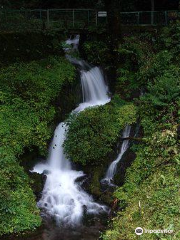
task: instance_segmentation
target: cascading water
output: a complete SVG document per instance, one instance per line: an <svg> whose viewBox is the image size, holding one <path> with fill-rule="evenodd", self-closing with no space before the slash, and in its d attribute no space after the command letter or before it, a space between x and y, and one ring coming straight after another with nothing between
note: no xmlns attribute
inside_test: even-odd
<svg viewBox="0 0 180 240"><path fill-rule="evenodd" d="M38 203L38 207L45 209L47 214L56 218L58 222L71 225L78 224L80 223L84 212L91 214L96 214L107 210L108 209L104 206L94 202L92 197L85 192L76 181L80 177L84 176L84 173L80 171L76 171L72 169L70 160L64 155L63 144L66 137L66 132L67 128L66 124L62 122L57 127L55 131L53 140L50 147L48 159L46 164L37 164L31 172L44 173L47 177L40 201ZM84 64L84 61L78 60L67 55L68 59L81 67L81 80L84 102L79 105L74 111L79 112L88 107L105 104L111 100L107 95L108 89L104 81L103 75L98 67L91 68L89 71L84 70L82 66L89 64ZM79 41L79 35L73 40L67 40L66 44L73 44L73 49L76 49ZM69 48L65 48L66 52L68 52Z"/></svg>
<svg viewBox="0 0 180 240"><path fill-rule="evenodd" d="M109 167L106 174L104 180L103 178L102 183L104 182L110 184L113 179L116 172L117 166L117 165L122 158L122 157L127 150L129 146L129 140L124 140L122 144L120 152L118 156L115 161L112 162ZM131 130L131 126L127 125L129 126L126 126L123 132L123 134L122 138L128 138L130 135Z"/></svg>
<svg viewBox="0 0 180 240"><path fill-rule="evenodd" d="M108 87L105 85L104 78L101 71L98 67L94 67L89 70L90 71L81 70L81 81L83 97L83 101L75 111L81 111L88 107L96 106L99 105L103 105L110 101L110 98L107 97Z"/></svg>

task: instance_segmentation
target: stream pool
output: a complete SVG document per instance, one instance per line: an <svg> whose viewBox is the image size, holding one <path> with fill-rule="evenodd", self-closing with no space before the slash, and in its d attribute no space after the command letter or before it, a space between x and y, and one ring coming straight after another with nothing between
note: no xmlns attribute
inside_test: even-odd
<svg viewBox="0 0 180 240"><path fill-rule="evenodd" d="M44 218L42 226L36 231L34 233L30 233L26 235L17 237L16 236L12 236L8 237L6 236L1 239L2 240L98 240L101 235L101 231L102 232L105 230L107 221L108 220L108 216L104 214L105 215L91 217L85 220L85 223L79 226L71 227L61 227L57 226L55 222L53 220Z"/></svg>

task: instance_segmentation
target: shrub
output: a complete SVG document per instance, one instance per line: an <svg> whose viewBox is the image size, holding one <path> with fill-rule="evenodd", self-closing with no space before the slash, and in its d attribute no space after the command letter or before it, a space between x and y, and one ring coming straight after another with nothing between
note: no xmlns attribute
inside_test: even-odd
<svg viewBox="0 0 180 240"><path fill-rule="evenodd" d="M173 234L142 234L140 239L147 240L153 240L160 239L175 240L180 238L179 227L179 207L180 202L179 195L179 186L180 182L179 173L180 156L178 135L177 131L180 119L179 111L180 81L179 77L180 71L177 61L177 37L179 33L179 28L176 33L177 24L165 29L164 35L161 35L159 40L152 58L146 62L137 70L132 70L135 76L139 78L140 87L145 87L145 94L136 100L138 110L138 114L143 130L143 135L141 140L138 145L133 145L133 149L136 154L136 158L130 167L126 171L125 183L115 191L114 197L119 201L120 210L112 223L112 230L108 230L103 236L104 240L114 240L123 239L131 240L136 239L135 229L139 226L148 229L166 229L173 230ZM132 88L127 84L124 90L131 92ZM132 82L138 80L131 78ZM143 68L143 65L148 66L147 68ZM166 35L169 39L164 38Z"/></svg>
<svg viewBox="0 0 180 240"><path fill-rule="evenodd" d="M153 49L151 45L148 41L143 41L141 40L141 36L137 37L125 37L123 43L120 44L118 49L118 53L119 67L117 71L118 77L116 85L116 92L120 94L125 97L129 97L132 92L132 90L135 91L136 89L140 90L145 83L144 79L141 77L139 75L142 70L148 70L150 66L153 55Z"/></svg>
<svg viewBox="0 0 180 240"><path fill-rule="evenodd" d="M73 83L75 75L74 67L63 58L50 58L39 61L34 61L30 63L15 64L7 68L2 69L0 73L0 86L1 90L0 101L1 106L0 119L0 123L1 127L0 132L1 143L0 152L0 162L1 166L0 173L0 235L12 233L17 233L35 229L41 224L41 219L39 215L39 211L36 206L35 197L31 188L29 179L23 168L19 166L20 156L24 153L25 149L39 148L40 152L44 154L47 149L47 144L52 135L52 130L50 126L53 122L55 116L56 110L54 106L54 102L62 91L63 86Z"/></svg>
<svg viewBox="0 0 180 240"><path fill-rule="evenodd" d="M161 75L159 73L157 76L154 80L153 82L148 83L147 88L147 94L146 94L141 98L151 103L154 107L163 106L168 106L170 103L175 102L179 99L180 95L180 75L179 77L180 72L180 68L175 65L169 65L168 69L163 71Z"/></svg>
<svg viewBox="0 0 180 240"><path fill-rule="evenodd" d="M29 229L33 230L41 224L41 219L39 215L39 211L36 206L36 202L32 190L29 185L29 180L22 167L18 166L17 159L11 153L10 148L8 152L7 149L1 148L0 159L1 166L0 175L0 232L0 236L4 234L17 233L29 230Z"/></svg>
<svg viewBox="0 0 180 240"><path fill-rule="evenodd" d="M69 127L67 133L67 137L64 144L66 155L75 162L79 162L84 165L89 164L96 165L103 164L103 160L107 157L107 155L113 151L113 146L117 141L122 130L127 124L133 124L136 120L136 109L132 104L119 107L114 103L106 105L88 109L76 115L71 116L67 123Z"/></svg>
<svg viewBox="0 0 180 240"><path fill-rule="evenodd" d="M96 65L102 64L101 65L105 62L110 61L111 57L110 51L108 47L107 43L106 43L102 41L88 41L83 45L83 49L87 57L89 62Z"/></svg>
<svg viewBox="0 0 180 240"><path fill-rule="evenodd" d="M35 61L28 64L16 64L2 70L0 74L0 86L2 90L1 101L2 105L0 118L1 126L0 136L2 140L3 146L10 146L16 155L23 152L24 147L37 146L42 150L46 149L47 140L50 139L52 130L49 128L49 124L53 121L55 114L55 109L53 105L61 90L62 86L68 83L72 83L74 78L74 67L62 58L51 58L38 62Z"/></svg>

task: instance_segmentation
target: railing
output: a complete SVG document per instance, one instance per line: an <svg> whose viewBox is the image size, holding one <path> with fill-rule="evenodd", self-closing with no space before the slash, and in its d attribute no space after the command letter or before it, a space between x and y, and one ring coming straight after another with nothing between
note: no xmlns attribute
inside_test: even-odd
<svg viewBox="0 0 180 240"><path fill-rule="evenodd" d="M167 25L171 22L179 18L180 16L180 12L178 11L153 11L155 12L149 11L146 11L142 12L121 12L121 23L125 25L163 25Z"/></svg>
<svg viewBox="0 0 180 240"><path fill-rule="evenodd" d="M40 9L36 9L34 10L0 10L0 31L16 31L37 30L37 31L45 29L82 29L91 26L105 25L107 21L107 16L99 17L97 10L91 9L50 9L46 10ZM179 11L166 11L164 12L120 12L121 20L122 25L166 25L175 20L179 18Z"/></svg>
<svg viewBox="0 0 180 240"><path fill-rule="evenodd" d="M97 11L89 9L52 9L44 10L38 9L36 10L0 10L0 31L18 31L31 30L54 29L80 29L85 28L89 26L97 26Z"/></svg>

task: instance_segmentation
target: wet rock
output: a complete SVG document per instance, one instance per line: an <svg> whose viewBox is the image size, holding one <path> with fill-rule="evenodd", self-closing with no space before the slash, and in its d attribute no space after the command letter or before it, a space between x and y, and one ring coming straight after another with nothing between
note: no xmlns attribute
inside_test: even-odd
<svg viewBox="0 0 180 240"><path fill-rule="evenodd" d="M42 189L43 189L44 181L45 181L43 175L41 175L37 173L29 173L31 180L31 186L35 195L38 201L39 198L40 200Z"/></svg>
<svg viewBox="0 0 180 240"><path fill-rule="evenodd" d="M43 173L43 175L47 175L51 173L49 170L44 170Z"/></svg>

